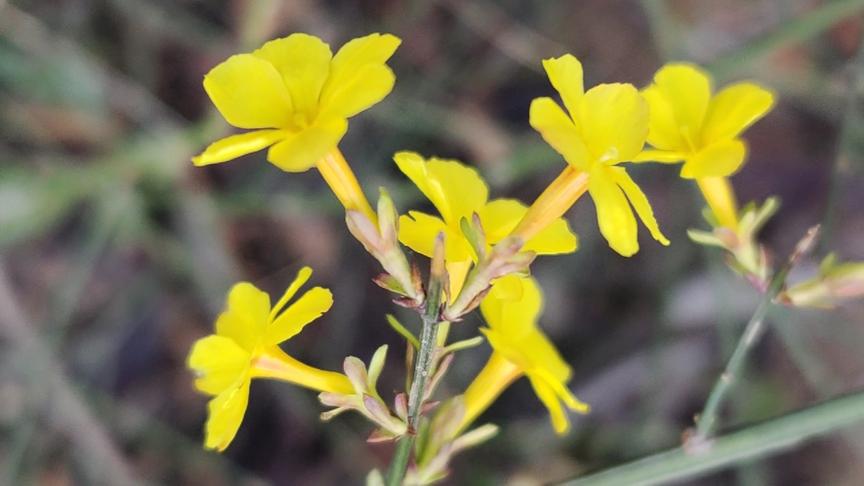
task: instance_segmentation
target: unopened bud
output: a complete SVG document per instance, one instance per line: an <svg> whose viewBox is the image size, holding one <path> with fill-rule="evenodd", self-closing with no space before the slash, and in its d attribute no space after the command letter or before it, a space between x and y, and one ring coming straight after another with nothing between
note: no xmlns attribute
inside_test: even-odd
<svg viewBox="0 0 864 486"><path fill-rule="evenodd" d="M822 262L820 275L791 287L779 296L779 300L787 304L799 307L832 308L841 303L846 301L864 297L864 262L850 262L838 264L832 254Z"/></svg>

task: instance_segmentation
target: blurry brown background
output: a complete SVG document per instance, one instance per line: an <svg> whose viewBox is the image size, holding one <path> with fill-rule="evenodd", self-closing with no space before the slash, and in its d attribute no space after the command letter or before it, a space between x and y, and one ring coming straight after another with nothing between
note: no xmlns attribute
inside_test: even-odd
<svg viewBox="0 0 864 486"><path fill-rule="evenodd" d="M210 331L230 284L244 278L273 293L281 292L302 264L313 266L315 283L331 287L337 301L332 311L287 346L291 355L334 370L349 353L367 360L376 346L388 342L392 348L380 390L388 395L402 384L404 349L382 316L394 308L369 279L378 269L346 233L341 209L315 172L285 175L258 154L222 166L196 170L188 159L229 129L212 108L201 86L202 74L232 53L250 50L268 39L298 31L316 34L337 47L352 37L375 31L393 32L405 41L391 62L399 80L387 100L355 118L341 145L370 196L386 184L403 210L429 206L395 169L390 157L401 148L460 159L480 167L496 195L532 200L564 163L526 123L530 99L553 94L539 60L572 51L585 65L586 85L622 80L643 86L666 59L692 60L707 65L720 81L752 78L777 90L782 100L774 111L745 135L752 147L749 163L733 180L743 201L779 194L784 206L763 234L772 249L784 256L809 224L827 223L820 253L832 248L844 258L864 260L864 104L864 57L859 56L864 1L771 0L409 1L0 0L0 476L0 484L127 484L134 477L157 484L357 484L370 468L387 464L390 446L364 444L370 426L355 416L342 416L324 427L315 394L283 384L256 381L240 435L223 456L201 450L206 398L194 392L183 360L193 340ZM504 425L502 435L455 460L451 484L534 484L612 465L679 444L755 305L756 294L725 267L719 254L690 243L685 229L704 226L695 186L679 179L675 167L639 166L631 171L647 193L673 246L663 249L641 231L643 250L630 260L618 256L599 238L591 202L581 202L568 215L583 244L573 256L540 259L535 271L549 298L542 324L574 369L573 390L594 407L565 438L555 438L545 410L522 379L482 418ZM727 428L774 416L864 385L864 307L857 305L831 312L773 311L769 333L758 348L722 425ZM864 429L858 427L768 460L749 463L701 480L700 484L860 484L864 479ZM486 359L486 346L460 354L442 392L459 393ZM480 321L477 316L456 327L459 335L472 335Z"/></svg>

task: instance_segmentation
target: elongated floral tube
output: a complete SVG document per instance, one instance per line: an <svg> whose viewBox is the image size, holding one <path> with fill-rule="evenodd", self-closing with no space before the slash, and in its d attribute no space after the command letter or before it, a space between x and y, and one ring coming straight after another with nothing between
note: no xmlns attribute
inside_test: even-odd
<svg viewBox="0 0 864 486"><path fill-rule="evenodd" d="M377 224L377 217L350 166L339 149L335 147L315 164L321 175L345 209L359 211L369 218L372 223Z"/></svg>
<svg viewBox="0 0 864 486"><path fill-rule="evenodd" d="M572 166L568 166L561 173L541 194L529 208L528 211L510 235L521 237L525 241L530 239L560 217L564 215L587 190L589 177L587 172L580 171Z"/></svg>
<svg viewBox="0 0 864 486"><path fill-rule="evenodd" d="M709 177L697 179L697 183L707 203L718 222L721 226L734 230L738 227L738 214L737 201L732 187L727 177Z"/></svg>
<svg viewBox="0 0 864 486"><path fill-rule="evenodd" d="M252 378L270 378L291 383L318 391L345 394L353 394L353 388L349 379L344 375L336 372L324 370L305 364L290 356L277 346L274 346L252 359L250 373Z"/></svg>
<svg viewBox="0 0 864 486"><path fill-rule="evenodd" d="M463 396L465 411L459 426L457 434L469 427L477 417L483 413L500 395L505 390L517 379L523 375L523 371L515 364L496 353L493 353L483 368L466 390Z"/></svg>

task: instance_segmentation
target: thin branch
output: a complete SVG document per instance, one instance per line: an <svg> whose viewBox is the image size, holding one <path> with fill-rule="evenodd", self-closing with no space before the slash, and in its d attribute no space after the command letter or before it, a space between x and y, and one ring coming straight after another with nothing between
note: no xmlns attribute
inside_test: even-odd
<svg viewBox="0 0 864 486"><path fill-rule="evenodd" d="M765 318L775 298L783 288L788 274L798 261L813 246L820 227L816 226L810 229L781 268L774 275L756 310L747 325L724 371L715 383L704 408L697 418L696 434L687 441L692 445L697 445L705 442L713 432L716 426L717 416L729 392L734 386L738 378L750 352L765 332Z"/></svg>

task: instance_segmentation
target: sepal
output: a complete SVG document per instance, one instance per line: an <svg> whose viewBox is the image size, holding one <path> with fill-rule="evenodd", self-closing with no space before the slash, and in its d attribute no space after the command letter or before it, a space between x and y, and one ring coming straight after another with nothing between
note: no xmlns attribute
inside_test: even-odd
<svg viewBox="0 0 864 486"><path fill-rule="evenodd" d="M379 427L370 437L370 441L392 440L405 434L407 430L407 424L404 418L398 415L394 417L380 396L377 390L377 382L386 360L387 346L383 345L377 349L370 362L368 369L364 363L358 358L350 356L344 360L343 369L354 389L353 394L343 394L326 392L319 394L319 400L323 405L334 408L321 414L321 419L327 421L344 412L351 410L357 411Z"/></svg>

